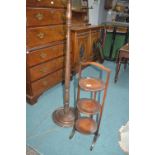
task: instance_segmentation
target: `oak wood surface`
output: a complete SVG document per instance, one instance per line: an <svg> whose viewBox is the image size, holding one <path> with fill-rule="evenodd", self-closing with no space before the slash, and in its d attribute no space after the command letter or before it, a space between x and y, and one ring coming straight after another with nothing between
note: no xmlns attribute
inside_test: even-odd
<svg viewBox="0 0 155 155"><path fill-rule="evenodd" d="M26 3L27 1L26 5L28 6L37 7L51 7L49 8L54 7L59 8L63 8L67 6L67 0L27 0Z"/></svg>
<svg viewBox="0 0 155 155"><path fill-rule="evenodd" d="M48 89L61 82L64 80L64 63L66 56L66 12L67 0L26 0L26 59L27 66L26 70L27 74L26 75L26 81L27 99L29 103L33 104L37 101L38 97ZM77 12L73 11L72 25L80 26L84 26L88 24L88 10L86 10L81 12ZM71 68L74 64L74 54L77 51L71 50ZM87 41L84 36L81 42L79 39L79 43Z"/></svg>
<svg viewBox="0 0 155 155"><path fill-rule="evenodd" d="M105 88L105 84L102 80L95 78L88 77L86 78L81 78L79 81L79 86L85 91L93 91L91 92L96 91L94 92L99 91L100 91L104 89Z"/></svg>
<svg viewBox="0 0 155 155"><path fill-rule="evenodd" d="M96 44L100 37L100 31L106 27L104 26L80 26L78 27L72 27L72 46L73 58L74 62L73 63L73 71L77 72L80 61L91 61L95 60L96 49L94 49L94 44ZM83 49L82 52L81 54L81 49Z"/></svg>
<svg viewBox="0 0 155 155"><path fill-rule="evenodd" d="M50 43L51 42L56 41L60 41L65 39L66 35L66 26L62 25L59 25L55 26L50 26L44 27L28 28L27 31L27 47L31 48L37 46Z"/></svg>
<svg viewBox="0 0 155 155"><path fill-rule="evenodd" d="M65 53L65 45L64 43L60 43L60 44L53 46L47 47L42 49L38 49L34 51L29 53L28 55L27 53L27 58L28 66L30 66L30 67L46 61L57 58L58 57L63 56Z"/></svg>
<svg viewBox="0 0 155 155"><path fill-rule="evenodd" d="M41 26L55 24L64 24L66 23L65 10L66 9L59 9L43 8L27 8L26 12L27 16L27 26Z"/></svg>
<svg viewBox="0 0 155 155"><path fill-rule="evenodd" d="M55 59L44 63L31 68L30 67L31 81L34 81L42 77L43 77L48 74L58 70L59 69L63 68L64 66L64 57L60 57Z"/></svg>
<svg viewBox="0 0 155 155"><path fill-rule="evenodd" d="M93 60L93 58L95 54L96 50L95 52L94 46L97 42L99 40L100 34L99 30L94 30L96 31L91 31L91 38L90 36L91 41L89 42L91 42L90 49L90 53L89 54L90 60Z"/></svg>
<svg viewBox="0 0 155 155"><path fill-rule="evenodd" d="M87 134L92 134L96 132L97 128L97 124L93 119L89 118L81 118L77 120L75 124L76 127L76 131L77 129L80 133Z"/></svg>
<svg viewBox="0 0 155 155"><path fill-rule="evenodd" d="M43 92L52 86L53 86L58 83L62 81L64 78L64 70L62 69L57 71L53 73L52 73L49 75L39 80L36 80L38 81L32 83L32 90L34 94L33 94L34 96L37 95L41 94Z"/></svg>
<svg viewBox="0 0 155 155"><path fill-rule="evenodd" d="M85 32L87 33L84 33L78 34L76 42L75 48L74 50L76 51L74 57L75 55L74 60L75 64L79 64L80 61L86 61L88 59L89 47L89 33ZM80 52L82 49L83 47L83 53L80 54Z"/></svg>
<svg viewBox="0 0 155 155"><path fill-rule="evenodd" d="M100 112L101 106L97 101L91 99L85 98L80 99L77 103L77 107L79 112L87 115L91 115L96 114Z"/></svg>

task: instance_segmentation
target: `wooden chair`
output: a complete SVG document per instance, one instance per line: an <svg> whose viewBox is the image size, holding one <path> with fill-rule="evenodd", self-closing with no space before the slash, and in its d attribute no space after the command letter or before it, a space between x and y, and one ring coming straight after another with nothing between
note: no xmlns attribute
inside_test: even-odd
<svg viewBox="0 0 155 155"><path fill-rule="evenodd" d="M126 69L127 62L129 61L129 44L128 43L126 44L121 48L120 48L117 60L116 61L116 71L114 81L116 83L118 79L118 76L122 62L124 61L125 65L124 63L124 69Z"/></svg>
<svg viewBox="0 0 155 155"><path fill-rule="evenodd" d="M77 96L76 113L76 117L74 126L71 134L69 138L71 139L74 135L76 130L77 131L86 135L93 134L94 134L94 138L92 144L90 148L90 150L92 150L99 136L99 131L102 115L103 110L106 97L109 80L110 76L110 72L111 72L109 68L107 68L100 64L95 62L81 62L80 65L79 70L78 89ZM86 67L87 66L90 65L94 66L98 68L102 71L106 72L106 79L104 82L102 79L94 77L82 77L82 67ZM92 93L91 98L80 98L80 91L82 90L91 93ZM101 103L96 99L97 93L101 93L99 92L103 91L103 98ZM96 118L94 121L93 116L96 116Z"/></svg>
<svg viewBox="0 0 155 155"><path fill-rule="evenodd" d="M105 45L106 38L107 34L107 31L105 27L104 30L101 30L100 35L100 37L95 45L95 49L92 51L98 52L96 54L97 60L101 63L103 63L105 58L103 51L103 49Z"/></svg>

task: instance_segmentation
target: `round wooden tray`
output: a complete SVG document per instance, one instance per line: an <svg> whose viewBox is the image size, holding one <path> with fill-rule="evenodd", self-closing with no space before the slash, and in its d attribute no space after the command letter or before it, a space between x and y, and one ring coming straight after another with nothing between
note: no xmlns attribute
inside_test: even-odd
<svg viewBox="0 0 155 155"><path fill-rule="evenodd" d="M96 91L100 91L104 89L105 85L103 81L99 79L95 78L88 77L86 78L81 78L79 81L79 85L83 90L88 91L92 91L92 92Z"/></svg>
<svg viewBox="0 0 155 155"><path fill-rule="evenodd" d="M77 103L77 107L79 111L80 112L86 114L91 114L89 115L95 114L99 112L100 112L101 106L97 101L90 99L80 99Z"/></svg>
<svg viewBox="0 0 155 155"><path fill-rule="evenodd" d="M97 128L97 124L93 119L89 118L80 118L76 121L75 126L76 130L80 132L80 133L87 134L92 134L96 132Z"/></svg>

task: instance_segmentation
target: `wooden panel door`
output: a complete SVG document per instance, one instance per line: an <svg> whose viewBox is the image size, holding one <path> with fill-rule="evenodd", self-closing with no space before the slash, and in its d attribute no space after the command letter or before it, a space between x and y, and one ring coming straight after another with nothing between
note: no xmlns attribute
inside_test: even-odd
<svg viewBox="0 0 155 155"><path fill-rule="evenodd" d="M95 30L97 31L92 31L91 34L91 43L89 56L89 60L93 60L94 57L97 51L96 52L97 46L97 42L99 39L99 34L100 36L99 30Z"/></svg>
<svg viewBox="0 0 155 155"><path fill-rule="evenodd" d="M76 52L74 54L74 59L75 65L79 65L79 62L82 61L87 61L88 57L89 49L89 33L87 32L85 33L81 33L77 34L76 43L76 50L75 50Z"/></svg>

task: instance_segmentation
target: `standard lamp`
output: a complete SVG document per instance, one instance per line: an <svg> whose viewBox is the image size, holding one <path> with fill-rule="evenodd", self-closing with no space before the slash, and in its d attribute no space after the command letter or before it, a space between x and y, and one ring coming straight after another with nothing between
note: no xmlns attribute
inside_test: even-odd
<svg viewBox="0 0 155 155"><path fill-rule="evenodd" d="M54 111L53 114L53 119L56 124L62 127L72 127L74 124L75 116L74 112L74 108L69 107L69 103L70 85L70 71L71 67L70 62L70 50L71 52L70 45L71 41L70 43L71 38L70 34L71 30L71 19L72 15L71 4L71 0L68 0L67 5L66 19L67 29L67 33L66 37L67 37L66 45L66 49L65 70L65 81L64 98L64 107L59 108Z"/></svg>

